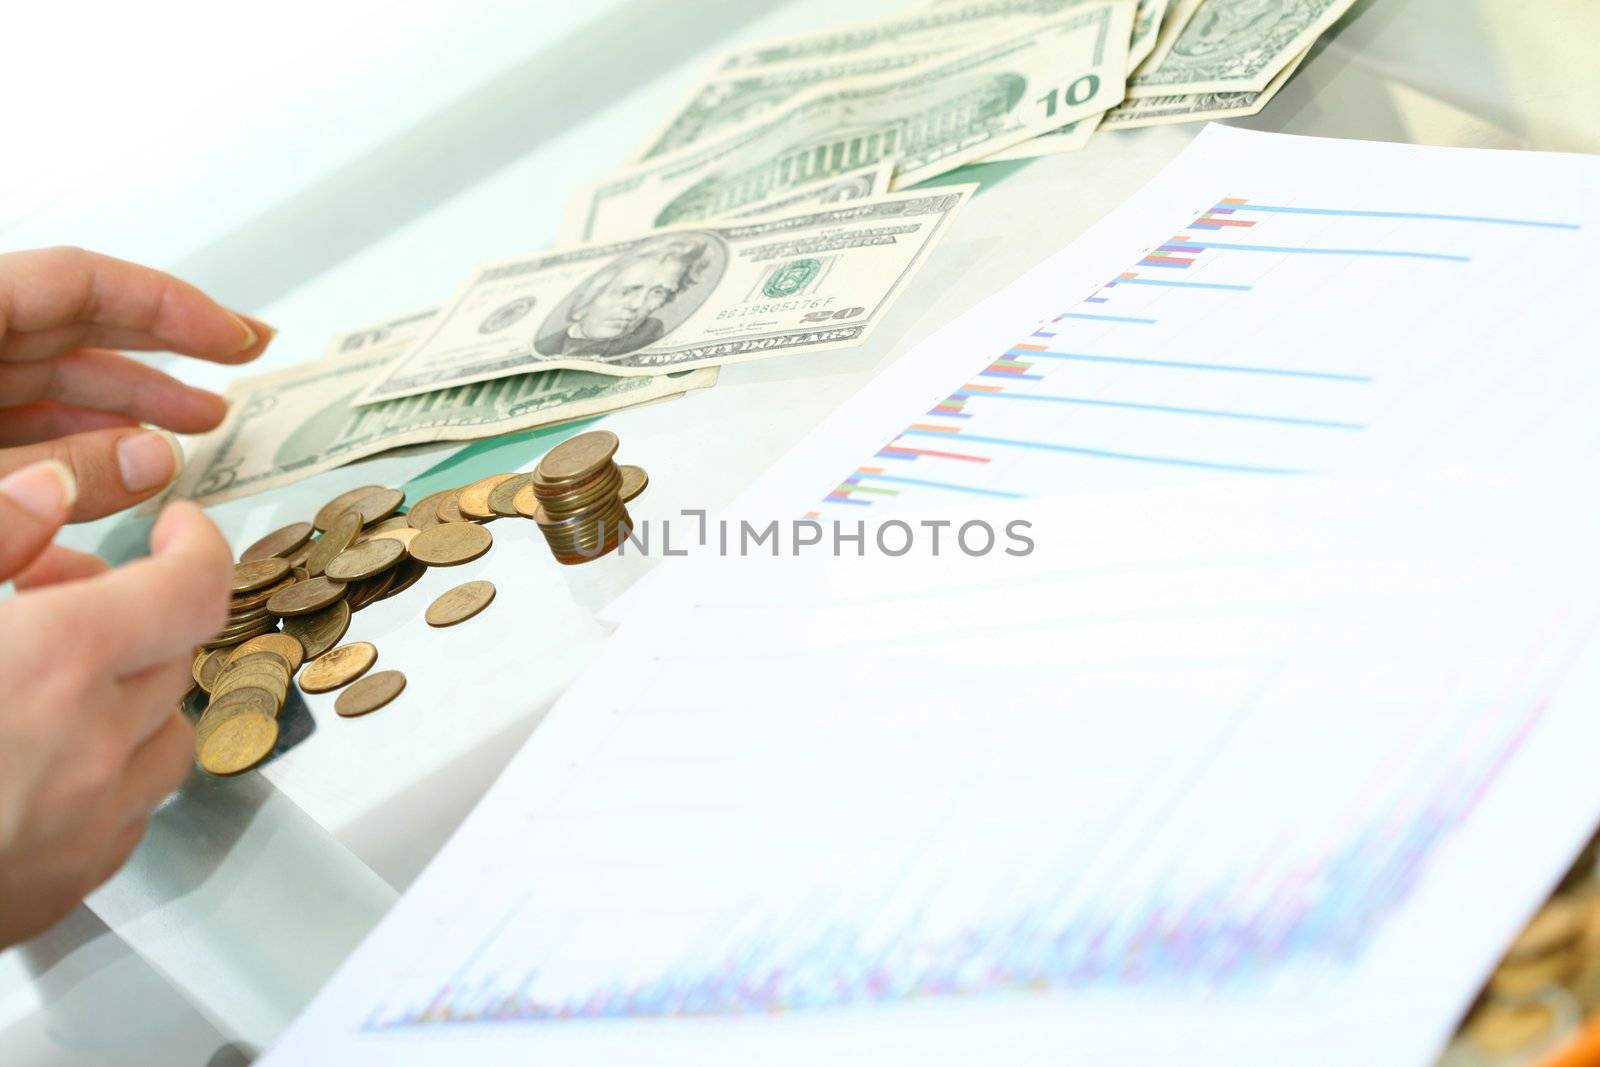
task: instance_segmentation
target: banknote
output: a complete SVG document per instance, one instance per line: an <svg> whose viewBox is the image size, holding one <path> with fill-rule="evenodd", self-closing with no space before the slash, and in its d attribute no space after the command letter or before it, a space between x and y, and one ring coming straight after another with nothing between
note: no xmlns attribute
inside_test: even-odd
<svg viewBox="0 0 1600 1067"><path fill-rule="evenodd" d="M1261 92L1197 93L1125 100L1101 119L1101 128L1107 130L1131 129L1141 127L1213 120L1254 115L1261 111L1290 77L1309 53L1310 49L1295 56Z"/></svg>
<svg viewBox="0 0 1600 1067"><path fill-rule="evenodd" d="M1301 54L1352 6L1355 0L1200 0L1167 54L1155 62L1146 62L1127 87L1129 98L1206 93L1261 92L1294 57Z"/></svg>
<svg viewBox="0 0 1600 1067"><path fill-rule="evenodd" d="M760 202L729 214L722 219L743 219L775 214L791 214L815 207L823 207L876 196L891 190L896 163L892 160L884 160L877 163L840 174L817 183L800 187L788 195ZM569 213L562 221L562 230L558 235L557 244L577 244L585 242L577 218Z"/></svg>
<svg viewBox="0 0 1600 1067"><path fill-rule="evenodd" d="M1128 68L1133 71L1152 54L1157 43L1172 0L1139 0L1135 14L1129 50Z"/></svg>
<svg viewBox="0 0 1600 1067"><path fill-rule="evenodd" d="M626 169L583 190L573 200L563 232L592 240L614 239L677 223L713 218L791 193L802 186L884 159L897 159L896 188L907 186L981 158L1036 135L1104 111L1122 99L1134 0L1102 0L1078 4L1048 21L1031 20L1027 30L903 72L812 90L717 137Z"/></svg>
<svg viewBox="0 0 1600 1067"><path fill-rule="evenodd" d="M689 95L647 139L633 157L635 162L660 156L721 133L816 86L907 70L934 58L966 47L970 42L947 42L941 47L883 50L845 56L820 62L782 64L734 74L713 77L697 86Z"/></svg>
<svg viewBox="0 0 1600 1067"><path fill-rule="evenodd" d="M229 392L231 407L222 427L186 442L187 463L169 495L214 504L288 484L317 473L397 447L449 440L474 439L582 418L633 405L671 397L716 383L716 368L666 376L621 378L575 370L542 371L355 409L350 401L398 359L438 317L437 309L339 336L323 358L238 382Z"/></svg>
<svg viewBox="0 0 1600 1067"><path fill-rule="evenodd" d="M669 371L854 345L864 340L909 281L976 187L968 184L919 193L896 193L797 214L674 228L625 240L560 249L478 268L414 348L377 378L355 403L383 401L550 367L567 367L620 375L651 375Z"/></svg>
<svg viewBox="0 0 1600 1067"><path fill-rule="evenodd" d="M942 47L953 39L971 41L1002 26L1007 20L1023 20L1054 16L1087 0L953 0L907 11L896 15L837 26L826 30L767 40L724 53L716 65L721 72L745 72L785 64L811 64L836 60L849 54L878 50L911 50Z"/></svg>

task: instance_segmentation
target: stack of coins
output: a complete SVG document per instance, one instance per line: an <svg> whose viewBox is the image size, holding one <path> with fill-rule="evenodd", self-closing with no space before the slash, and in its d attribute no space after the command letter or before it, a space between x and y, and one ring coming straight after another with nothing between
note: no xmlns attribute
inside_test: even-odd
<svg viewBox="0 0 1600 1067"><path fill-rule="evenodd" d="M275 556L237 564L233 575L229 617L223 629L205 647L209 649L228 648L277 629L277 619L267 607L272 598L296 583L297 578L289 562Z"/></svg>
<svg viewBox="0 0 1600 1067"><path fill-rule="evenodd" d="M277 717L284 707L294 667L298 665L298 654L293 639L277 633L258 640L253 648L248 643L235 650L212 679L210 700L196 727L196 756L201 767L210 773L223 776L241 773L261 763L272 751L278 740ZM276 645L267 644L277 637Z"/></svg>
<svg viewBox="0 0 1600 1067"><path fill-rule="evenodd" d="M591 561L615 549L626 535L631 524L622 496L623 471L612 461L620 441L610 431L593 431L573 438L548 452L513 501L518 512L535 520L557 561L569 565Z"/></svg>

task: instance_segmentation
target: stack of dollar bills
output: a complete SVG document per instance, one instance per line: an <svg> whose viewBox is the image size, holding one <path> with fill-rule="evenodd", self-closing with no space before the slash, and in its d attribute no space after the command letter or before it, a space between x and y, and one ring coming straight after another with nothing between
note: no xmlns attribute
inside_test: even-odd
<svg viewBox="0 0 1600 1067"><path fill-rule="evenodd" d="M1104 131L1253 114L1267 104L1317 40L1356 0L935 0L885 18L739 46L715 59L705 80L669 113L624 167L572 196L557 248L480 266L441 307L336 337L322 359L236 384L226 424L199 442L175 493L208 502L246 495L398 446L483 437L587 417L711 386L724 363L861 345L945 234L975 185L915 186L965 165L1075 151Z"/></svg>

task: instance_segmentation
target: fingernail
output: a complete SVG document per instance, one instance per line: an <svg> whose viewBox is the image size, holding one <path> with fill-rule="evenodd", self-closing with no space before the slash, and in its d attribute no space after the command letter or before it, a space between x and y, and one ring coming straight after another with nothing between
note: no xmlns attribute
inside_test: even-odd
<svg viewBox="0 0 1600 1067"><path fill-rule="evenodd" d="M231 316L237 324L242 332L242 340L234 352L242 352L255 345L258 340L258 335L252 326L236 313L229 312Z"/></svg>
<svg viewBox="0 0 1600 1067"><path fill-rule="evenodd" d="M25 467L0 480L0 494L9 498L19 506L41 520L54 522L70 510L77 497L77 482L71 470L58 460L46 460Z"/></svg>
<svg viewBox="0 0 1600 1067"><path fill-rule="evenodd" d="M176 476L183 463L182 451L175 438L161 431L146 431L123 438L117 445L117 457L124 487L131 492L141 492L166 485Z"/></svg>

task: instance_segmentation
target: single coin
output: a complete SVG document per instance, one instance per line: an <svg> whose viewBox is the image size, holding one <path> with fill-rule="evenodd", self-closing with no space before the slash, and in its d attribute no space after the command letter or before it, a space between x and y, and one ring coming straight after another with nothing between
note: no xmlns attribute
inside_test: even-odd
<svg viewBox="0 0 1600 1067"><path fill-rule="evenodd" d="M577 481L594 472L611 459L619 445L618 437L610 431L600 430L581 434L553 448L540 461L535 472L540 480L551 483Z"/></svg>
<svg viewBox="0 0 1600 1067"><path fill-rule="evenodd" d="M407 516L396 514L364 528L358 541L366 541L379 534L397 529L410 529Z"/></svg>
<svg viewBox="0 0 1600 1067"><path fill-rule="evenodd" d="M297 580L292 573L274 584L247 594L237 594L230 599L230 618L236 621L249 614L263 609L270 597L280 590L293 584Z"/></svg>
<svg viewBox="0 0 1600 1067"><path fill-rule="evenodd" d="M519 513L514 505L517 494L532 482L532 473L514 475L496 485L488 495L488 505L495 514L504 517L516 517Z"/></svg>
<svg viewBox="0 0 1600 1067"><path fill-rule="evenodd" d="M366 580L379 574L398 563L407 553L407 546L398 541L385 538L367 542L348 549L328 563L325 569L325 577L334 581L351 582Z"/></svg>
<svg viewBox="0 0 1600 1067"><path fill-rule="evenodd" d="M480 612L492 602L496 594L496 587L488 581L478 580L465 583L441 594L426 610L425 619L429 625L437 627L451 626L471 618Z"/></svg>
<svg viewBox="0 0 1600 1067"><path fill-rule="evenodd" d="M220 673L228 658L227 653L219 649L202 649L197 654L192 667L192 678L203 691L209 693L213 682Z"/></svg>
<svg viewBox="0 0 1600 1067"><path fill-rule="evenodd" d="M271 614L281 617L290 617L308 614L322 610L345 595L345 584L325 577L317 577L304 582L298 582L274 595L267 603L266 607Z"/></svg>
<svg viewBox="0 0 1600 1067"><path fill-rule="evenodd" d="M352 504L368 495L385 488L379 485L367 485L354 488L341 493L324 504L315 515L314 522L316 529L326 531L331 527L332 522L349 509Z"/></svg>
<svg viewBox="0 0 1600 1067"><path fill-rule="evenodd" d="M321 693L342 687L365 674L376 661L377 653L375 646L367 642L354 642L333 649L307 664L298 679L299 687L307 693Z"/></svg>
<svg viewBox="0 0 1600 1067"><path fill-rule="evenodd" d="M406 677L400 671L388 670L366 676L345 690L336 700L335 709L340 716L353 717L367 714L380 708L392 701L406 687Z"/></svg>
<svg viewBox="0 0 1600 1067"><path fill-rule="evenodd" d="M352 511L336 517L323 535L314 543L304 566L312 578L322 576L328 563L353 545L362 529L362 523L359 515Z"/></svg>
<svg viewBox="0 0 1600 1067"><path fill-rule="evenodd" d="M235 593L246 593L263 588L280 581L290 573L291 568L286 560L274 557L236 564L234 569L231 589Z"/></svg>
<svg viewBox="0 0 1600 1067"><path fill-rule="evenodd" d="M460 512L458 502L460 492L458 488L445 495L440 501L436 510L436 524L465 522L469 521L465 515Z"/></svg>
<svg viewBox="0 0 1600 1067"><path fill-rule="evenodd" d="M492 535L484 527L468 522L442 524L424 530L411 543L409 550L412 557L431 566L450 566L467 563L484 555L492 545Z"/></svg>
<svg viewBox="0 0 1600 1067"><path fill-rule="evenodd" d="M407 558L394 570L395 578L393 584L383 593L383 600L392 597L414 585L428 570L427 565L411 558Z"/></svg>
<svg viewBox="0 0 1600 1067"><path fill-rule="evenodd" d="M241 561L248 562L266 558L278 557L289 559L309 540L313 532L312 524L307 522L298 522L283 527L266 535L244 550L239 557Z"/></svg>
<svg viewBox="0 0 1600 1067"><path fill-rule="evenodd" d="M1530 996L1549 986L1565 981L1577 972L1582 962L1581 954L1573 945L1531 960L1503 963L1491 974L1488 984L1489 988L1496 995L1510 999L1516 999Z"/></svg>
<svg viewBox="0 0 1600 1067"><path fill-rule="evenodd" d="M490 495L497 486L516 477L515 473L503 473L486 477L462 489L457 500L458 510L468 519L491 519L497 517L497 513L490 507L489 500Z"/></svg>
<svg viewBox="0 0 1600 1067"><path fill-rule="evenodd" d="M257 687L247 687L235 690L210 702L195 726L197 754L201 742L222 721L237 714L257 714L275 718L280 708L273 694Z"/></svg>
<svg viewBox="0 0 1600 1067"><path fill-rule="evenodd" d="M284 658L291 672L299 669L304 659L304 651L299 641L291 635L277 632L255 637L238 646L229 659L230 664L252 653L259 651L269 651L277 654Z"/></svg>
<svg viewBox="0 0 1600 1067"><path fill-rule="evenodd" d="M421 531L409 526L403 526L398 528L388 529L371 535L367 540L371 541L383 539L397 541L404 547L408 547L410 543Z"/></svg>
<svg viewBox="0 0 1600 1067"><path fill-rule="evenodd" d="M531 483L526 485L515 494L514 501L514 507L519 515L530 518L540 509L540 503Z"/></svg>
<svg viewBox="0 0 1600 1067"><path fill-rule="evenodd" d="M395 513L404 500L404 494L402 490L387 488L378 488L359 498L350 505L349 513L358 515L363 526L373 524Z"/></svg>
<svg viewBox="0 0 1600 1067"><path fill-rule="evenodd" d="M291 568L297 571L302 570L315 542L309 540L293 553L285 557L291 563Z"/></svg>
<svg viewBox="0 0 1600 1067"><path fill-rule="evenodd" d="M351 619L351 611L348 604L341 599L320 612L284 619L284 631L300 641L308 659L316 658L335 646L346 635Z"/></svg>
<svg viewBox="0 0 1600 1067"><path fill-rule="evenodd" d="M202 769L214 775L227 776L238 774L255 767L270 755L278 740L278 726L275 718L253 713L243 713L227 718L212 729L198 745L198 760Z"/></svg>
<svg viewBox="0 0 1600 1067"><path fill-rule="evenodd" d="M1468 1041L1482 1051L1497 1058L1526 1049L1548 1034L1557 1020L1553 1007L1539 1001L1517 1003L1490 1002L1477 1012L1463 1029Z"/></svg>
<svg viewBox="0 0 1600 1067"><path fill-rule="evenodd" d="M619 494L622 502L626 503L631 501L641 494L647 487L649 483L647 472L641 467L630 465L624 465L620 467L622 478L622 486Z"/></svg>
<svg viewBox="0 0 1600 1067"><path fill-rule="evenodd" d="M1504 959L1510 963L1518 963L1540 958L1549 953L1568 946L1578 941L1583 932L1584 910L1576 901L1557 898L1546 904L1528 923L1506 952Z"/></svg>
<svg viewBox="0 0 1600 1067"><path fill-rule="evenodd" d="M456 489L447 489L435 492L424 497L409 509L406 518L409 525L416 529L423 529L436 523L438 505Z"/></svg>

